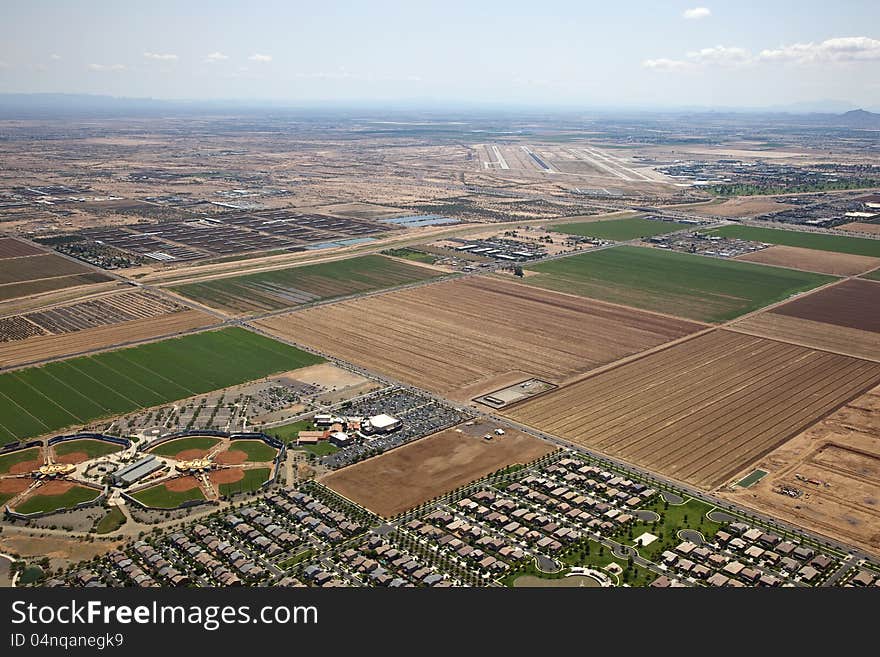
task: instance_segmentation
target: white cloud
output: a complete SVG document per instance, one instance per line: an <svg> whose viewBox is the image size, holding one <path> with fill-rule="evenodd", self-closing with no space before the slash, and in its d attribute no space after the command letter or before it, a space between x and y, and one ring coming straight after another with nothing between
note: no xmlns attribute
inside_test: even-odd
<svg viewBox="0 0 880 657"><path fill-rule="evenodd" d="M218 51L205 55L204 63L213 63L230 59L228 56Z"/></svg>
<svg viewBox="0 0 880 657"><path fill-rule="evenodd" d="M683 18L689 20L699 20L711 16L711 12L710 9L703 7L698 7L685 10L682 15Z"/></svg>
<svg viewBox="0 0 880 657"><path fill-rule="evenodd" d="M142 54L145 58L156 61L178 61L178 55L174 54L166 54L158 53L146 52Z"/></svg>
<svg viewBox="0 0 880 657"><path fill-rule="evenodd" d="M676 60L665 58L658 58L656 59L649 59L642 62L643 67L660 72L674 72L690 70L696 67L692 62Z"/></svg>
<svg viewBox="0 0 880 657"><path fill-rule="evenodd" d="M96 72L117 72L126 70L126 66L122 64L97 64L93 63L88 65L88 70Z"/></svg>
<svg viewBox="0 0 880 657"><path fill-rule="evenodd" d="M247 58L251 61L262 63L267 63L272 61L272 55L256 53Z"/></svg>
<svg viewBox="0 0 880 657"><path fill-rule="evenodd" d="M764 49L759 55L760 60L768 62L787 62L804 65L816 64L875 61L880 60L880 40L861 36L859 37L842 37L828 39L819 43L798 43L780 47L775 49Z"/></svg>
<svg viewBox="0 0 880 657"><path fill-rule="evenodd" d="M746 65L752 62L752 55L748 50L738 47L726 47L722 45L705 48L687 53L688 58L695 63L701 65L736 66Z"/></svg>
<svg viewBox="0 0 880 657"><path fill-rule="evenodd" d="M60 55L56 54L51 54L49 58L50 60L55 61L59 61L63 58Z"/></svg>
<svg viewBox="0 0 880 657"><path fill-rule="evenodd" d="M665 58L649 59L642 62L643 67L663 72L691 70L713 67L731 68L776 63L784 63L815 66L880 61L880 40L861 36L833 38L817 43L798 43L781 46L775 49L764 49L754 56L749 50L738 47L728 47L721 45L688 52L686 61Z"/></svg>

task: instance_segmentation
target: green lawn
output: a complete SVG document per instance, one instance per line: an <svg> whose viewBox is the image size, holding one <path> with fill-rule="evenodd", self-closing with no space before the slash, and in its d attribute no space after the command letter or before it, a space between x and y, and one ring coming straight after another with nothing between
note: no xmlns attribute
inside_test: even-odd
<svg viewBox="0 0 880 657"><path fill-rule="evenodd" d="M55 511L56 510L70 508L78 504L92 500L100 495L100 491L82 486L74 486L65 492L57 495L33 495L29 497L21 504L16 507L15 511L24 514Z"/></svg>
<svg viewBox="0 0 880 657"><path fill-rule="evenodd" d="M121 445L100 440L86 439L80 439L54 444L53 448L57 456L62 456L73 453L86 453L90 459L114 453L122 449Z"/></svg>
<svg viewBox="0 0 880 657"><path fill-rule="evenodd" d="M768 474L768 472L760 469L756 469L748 475L739 481L738 481L736 485L743 488L747 488L750 487L759 481Z"/></svg>
<svg viewBox="0 0 880 657"><path fill-rule="evenodd" d="M254 469L244 470L244 478L239 481L231 483L221 484L218 487L221 495L229 495L241 492L251 492L259 489L261 485L267 481L271 472L270 468L258 468Z"/></svg>
<svg viewBox="0 0 880 657"><path fill-rule="evenodd" d="M570 566L586 567L605 572L605 568L612 563L616 563L625 570L618 577L621 584L627 584L633 587L643 587L648 585L658 576L648 570L635 564L626 572L628 565L627 560L613 556L610 549L589 539L584 545L576 547L572 552L563 556L560 561Z"/></svg>
<svg viewBox="0 0 880 657"><path fill-rule="evenodd" d="M387 288L440 276L442 272L376 255L368 255L347 259L180 285L172 288L176 292L211 307L235 313L268 311L356 293Z"/></svg>
<svg viewBox="0 0 880 657"><path fill-rule="evenodd" d="M865 278L873 280L880 280L880 269L878 269L864 275L863 278Z"/></svg>
<svg viewBox="0 0 880 657"><path fill-rule="evenodd" d="M37 460L40 452L39 448L34 447L23 450L16 451L0 456L0 474L6 474L15 464Z"/></svg>
<svg viewBox="0 0 880 657"><path fill-rule="evenodd" d="M38 565L28 565L21 573L18 579L18 584L25 585L33 584L43 579L44 575L44 571Z"/></svg>
<svg viewBox="0 0 880 657"><path fill-rule="evenodd" d="M221 441L220 439L212 436L191 436L172 440L161 444L154 448L147 450L151 453L161 456L172 457L178 453L187 450L195 449L200 450L209 450Z"/></svg>
<svg viewBox="0 0 880 657"><path fill-rule="evenodd" d="M635 538L645 532L650 532L660 538L647 546L637 548L641 556L652 561L657 561L663 551L673 548L683 541L677 534L682 529L693 529L699 531L707 540L712 538L723 525L708 519L705 514L715 507L699 500L691 499L680 505L665 505L664 501L658 497L652 504L639 508L654 511L662 516L656 527L651 523L637 522L631 525L631 533L628 529L626 536L619 536L614 539L629 546L634 544L630 537Z"/></svg>
<svg viewBox="0 0 880 657"><path fill-rule="evenodd" d="M643 247L620 246L613 248L575 255L534 265L527 268L539 274L522 279L526 284L707 322L722 322L834 280L834 277L806 272Z"/></svg>
<svg viewBox="0 0 880 657"><path fill-rule="evenodd" d="M230 445L229 450L241 451L247 454L246 462L268 462L273 460L279 451L274 448L269 446L261 440L250 439L234 440Z"/></svg>
<svg viewBox="0 0 880 657"><path fill-rule="evenodd" d="M313 430L314 426L311 419L306 419L279 426L265 429L264 432L285 441L296 441L299 431L309 430Z"/></svg>
<svg viewBox="0 0 880 657"><path fill-rule="evenodd" d="M324 440L315 445L305 445L293 446L292 449L304 451L308 452L318 457L320 457L335 453L339 448L332 444L326 440Z"/></svg>
<svg viewBox="0 0 880 657"><path fill-rule="evenodd" d="M693 227L687 224L650 220L637 217L557 225L550 227L553 231L562 233L615 241L625 241L669 233Z"/></svg>
<svg viewBox="0 0 880 657"><path fill-rule="evenodd" d="M163 483L132 494L133 498L150 507L164 509L171 509L176 508L185 502L195 500L204 500L205 497L200 488L196 487L186 491L169 491Z"/></svg>
<svg viewBox="0 0 880 657"><path fill-rule="evenodd" d="M254 380L270 374L324 362L321 358L238 327L231 327L53 363L46 365L0 374L0 444L48 433L70 426L82 425L102 417L118 415Z"/></svg>
<svg viewBox="0 0 880 657"><path fill-rule="evenodd" d="M126 521L126 517L118 507L112 507L104 517L96 524L96 534L109 534L119 529Z"/></svg>
<svg viewBox="0 0 880 657"><path fill-rule="evenodd" d="M880 240L826 234L767 228L744 225L729 225L703 232L707 234L773 244L865 256L880 257Z"/></svg>

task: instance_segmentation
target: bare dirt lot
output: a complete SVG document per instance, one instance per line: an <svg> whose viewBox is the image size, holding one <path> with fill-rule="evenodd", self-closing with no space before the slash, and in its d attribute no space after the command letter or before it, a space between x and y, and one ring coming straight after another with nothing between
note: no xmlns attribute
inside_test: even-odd
<svg viewBox="0 0 880 657"><path fill-rule="evenodd" d="M874 388L770 453L755 465L770 474L748 489L733 487L720 491L720 496L799 525L847 541L880 555L880 388ZM779 492L781 485L801 491L801 497L792 498Z"/></svg>
<svg viewBox="0 0 880 657"><path fill-rule="evenodd" d="M104 541L88 542L78 539L62 537L44 536L31 536L4 531L0 538L0 551L25 557L39 557L48 556L52 567L57 568L105 554L117 548L122 543L118 541Z"/></svg>
<svg viewBox="0 0 880 657"><path fill-rule="evenodd" d="M840 326L769 312L765 312L747 318L730 326L732 330L832 352L880 362L880 334L873 332Z"/></svg>
<svg viewBox="0 0 880 657"><path fill-rule="evenodd" d="M868 388L880 384L880 364L720 330L678 344L505 409L501 412L520 422L705 489L713 489L750 464Z"/></svg>
<svg viewBox="0 0 880 657"><path fill-rule="evenodd" d="M28 243L12 238L0 238L0 259L14 258L17 257L44 254L45 251Z"/></svg>
<svg viewBox="0 0 880 657"><path fill-rule="evenodd" d="M331 473L320 480L325 485L383 517L391 517L490 473L515 463L527 463L554 451L554 446L517 430L505 430L505 435L499 436L492 434L497 425L484 424L456 427L427 437L381 455ZM493 440L485 440L482 436L488 433L493 435Z"/></svg>
<svg viewBox="0 0 880 657"><path fill-rule="evenodd" d="M529 376L556 382L703 328L700 324L499 280L473 278L425 286L291 313L256 322L271 332L418 386L446 394L508 372L527 372Z"/></svg>
<svg viewBox="0 0 880 657"><path fill-rule="evenodd" d="M845 281L839 284L802 297L773 309L772 313L861 330L880 333L880 284L870 281L857 279Z"/></svg>
<svg viewBox="0 0 880 657"><path fill-rule="evenodd" d="M866 272L880 266L880 259L871 257L837 253L833 252L778 245L736 257L739 260L780 266L840 276L850 276Z"/></svg>
<svg viewBox="0 0 880 657"><path fill-rule="evenodd" d="M135 341L167 336L215 324L216 320L208 314L193 310L189 310L151 318L135 320L118 324L98 327L60 335L41 335L13 342L0 342L0 366L8 367L95 350Z"/></svg>
<svg viewBox="0 0 880 657"><path fill-rule="evenodd" d="M880 223L870 223L854 222L836 227L839 230L843 230L852 232L856 232L868 234L880 234Z"/></svg>

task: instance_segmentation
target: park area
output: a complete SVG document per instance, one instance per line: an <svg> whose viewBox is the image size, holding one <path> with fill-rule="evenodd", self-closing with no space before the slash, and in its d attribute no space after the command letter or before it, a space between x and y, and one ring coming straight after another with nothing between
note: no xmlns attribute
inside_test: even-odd
<svg viewBox="0 0 880 657"><path fill-rule="evenodd" d="M101 494L100 490L76 484L72 482L60 480L54 481L45 482L28 494L16 504L14 511L22 514L45 513L71 508L79 504L93 500Z"/></svg>
<svg viewBox="0 0 880 657"><path fill-rule="evenodd" d="M173 458L176 460L184 461L204 458L216 445L220 443L220 439L212 436L188 436L167 441L147 450L151 453L160 456Z"/></svg>
<svg viewBox="0 0 880 657"><path fill-rule="evenodd" d="M723 322L831 281L832 277L814 273L641 247L621 246L553 260L527 267L534 275L525 276L524 283L539 287L706 322Z"/></svg>
<svg viewBox="0 0 880 657"><path fill-rule="evenodd" d="M505 429L504 435L498 436L493 433L494 426L479 424L448 429L362 462L341 469L324 476L321 483L379 515L387 518L403 512L488 474L516 463L525 464L553 452L555 448L551 444L514 429ZM485 434L492 436L491 440L484 439Z"/></svg>
<svg viewBox="0 0 880 657"><path fill-rule="evenodd" d="M122 449L122 445L101 440L89 439L78 439L57 443L51 447L55 455L54 462L68 464L77 464L85 461L114 453Z"/></svg>
<svg viewBox="0 0 880 657"><path fill-rule="evenodd" d="M368 255L349 259L191 283L172 287L173 291L207 306L232 314L271 311L337 297L383 289L433 278L442 275L442 271L377 255Z"/></svg>
<svg viewBox="0 0 880 657"><path fill-rule="evenodd" d="M47 433L71 426L82 425L99 418L117 415L228 387L278 372L287 371L322 362L321 358L246 330L234 327L186 336L10 372L0 375L0 444Z"/></svg>
<svg viewBox="0 0 880 657"><path fill-rule="evenodd" d="M132 493L132 497L148 507L162 509L174 509L186 502L205 500L205 496L197 480L191 476L184 476Z"/></svg>

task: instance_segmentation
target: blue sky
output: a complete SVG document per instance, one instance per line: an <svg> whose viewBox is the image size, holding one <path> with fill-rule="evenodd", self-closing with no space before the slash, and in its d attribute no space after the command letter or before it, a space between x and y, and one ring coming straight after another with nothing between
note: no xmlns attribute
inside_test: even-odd
<svg viewBox="0 0 880 657"><path fill-rule="evenodd" d="M599 107L729 106L760 107L829 99L848 101L857 106L880 107L880 4L877 0L773 2L691 2L495 1L424 1L314 2L84 1L4 0L0 33L0 92L94 93L155 98L305 101L415 101Z"/></svg>

